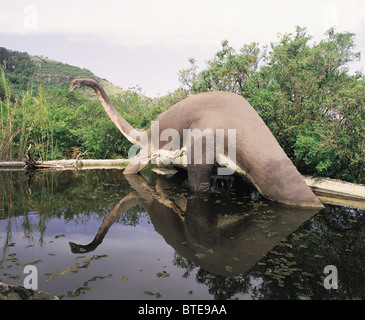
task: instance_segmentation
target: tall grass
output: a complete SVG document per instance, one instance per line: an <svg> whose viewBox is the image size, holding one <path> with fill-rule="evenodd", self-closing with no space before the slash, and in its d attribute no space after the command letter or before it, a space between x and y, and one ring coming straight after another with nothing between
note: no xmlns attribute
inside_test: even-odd
<svg viewBox="0 0 365 320"><path fill-rule="evenodd" d="M42 87L39 86L38 95L34 97L32 86L29 87L27 91L23 92L20 97L14 95L2 69L0 69L0 86L3 92L3 99L0 98L0 124L1 128L0 137L0 161L19 161L23 160L29 143L33 143L33 151L39 160L47 160L53 157L53 144L52 123L50 115L47 108L46 97Z"/></svg>
<svg viewBox="0 0 365 320"><path fill-rule="evenodd" d="M1 68L1 84L3 88L3 100L4 101L0 100L0 106L1 128L0 151L0 160L12 160L12 142L14 138L18 133L14 126L14 122L17 106L17 100L15 104L11 104L11 93L6 79L5 74Z"/></svg>

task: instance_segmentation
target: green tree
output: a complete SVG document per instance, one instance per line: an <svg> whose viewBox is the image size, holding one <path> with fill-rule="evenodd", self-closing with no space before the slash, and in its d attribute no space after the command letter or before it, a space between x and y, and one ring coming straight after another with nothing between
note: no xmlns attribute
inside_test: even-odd
<svg viewBox="0 0 365 320"><path fill-rule="evenodd" d="M365 94L364 85L364 76L359 72L354 75L349 74L348 63L360 59L360 53L355 51L354 33L337 32L332 28L326 32L325 38L318 43L313 42L313 37L307 34L306 28L297 27L294 34L279 35L278 42L271 44L271 48L260 49L256 43L245 45L238 52L228 45L228 41L223 41L221 50L217 52L213 59L207 62L207 68L198 73L194 58L190 60L191 64L190 68L180 71L180 81L189 88L191 93L220 90L235 92L247 99L263 119L287 154L302 173L333 177L358 182L365 182L364 168L365 164L364 143L365 138L364 105Z"/></svg>

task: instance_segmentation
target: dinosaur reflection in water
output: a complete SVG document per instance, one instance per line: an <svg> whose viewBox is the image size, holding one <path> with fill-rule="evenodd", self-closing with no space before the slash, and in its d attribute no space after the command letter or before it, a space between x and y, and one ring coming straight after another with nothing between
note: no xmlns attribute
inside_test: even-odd
<svg viewBox="0 0 365 320"><path fill-rule="evenodd" d="M178 254L211 273L223 276L232 276L244 273L257 263L266 254L307 220L317 213L319 209L294 208L266 201L252 201L248 199L246 203L238 202L234 207L230 201L229 210L226 202L217 199L217 194L212 192L197 195L186 189L182 195L180 183L171 180L179 180L179 174L169 179L157 175L154 183L149 183L140 175L128 175L126 178L135 191L123 198L110 212L104 220L92 242L86 245L82 245L69 242L72 253L83 253L92 251L101 244L108 230L121 214L137 204L146 210L155 229Z"/></svg>

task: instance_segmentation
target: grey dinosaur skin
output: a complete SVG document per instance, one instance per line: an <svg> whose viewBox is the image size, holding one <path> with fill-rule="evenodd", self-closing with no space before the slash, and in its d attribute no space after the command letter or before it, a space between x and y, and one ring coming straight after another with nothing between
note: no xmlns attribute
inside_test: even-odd
<svg viewBox="0 0 365 320"><path fill-rule="evenodd" d="M289 205L305 207L323 208L323 205L307 185L302 177L261 118L249 103L238 95L228 92L209 92L191 96L176 104L158 116L159 133L168 128L177 130L181 138L180 146L182 146L184 129L199 129L203 131L207 129L225 129L225 153L227 157L227 129L236 129L236 174L241 175L250 180L264 197L273 201ZM128 137L133 128L120 115L112 105L105 92L96 81L89 79L76 79L71 83L70 92L82 86L88 86L94 89L98 96L101 103L111 119L115 123L122 133ZM188 164L187 168L190 187L194 190L205 191L209 189L211 172L214 164ZM131 164L126 167L124 174L139 173L147 164L143 163ZM147 146L141 148L148 148L148 155L157 149L150 142ZM158 147L162 148L168 142L160 140ZM150 141L152 126L147 132ZM205 147L203 145L203 160Z"/></svg>

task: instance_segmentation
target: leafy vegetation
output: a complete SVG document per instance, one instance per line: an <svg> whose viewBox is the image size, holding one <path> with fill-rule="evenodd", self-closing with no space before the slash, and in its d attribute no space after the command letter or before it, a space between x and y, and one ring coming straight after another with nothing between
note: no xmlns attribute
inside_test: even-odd
<svg viewBox="0 0 365 320"><path fill-rule="evenodd" d="M1 119L0 124L0 161L9 161L22 160L30 143L34 144L32 151L35 159L46 160L75 157L79 151L86 152L86 157L102 159L126 157L131 144L118 130L110 120L98 101L86 98L83 93L78 91L70 94L67 88L45 88L41 85L35 91L32 86L25 91L17 92L7 78L4 71L0 69L1 75L0 84L3 94L0 104ZM177 90L176 94L170 94L157 100L143 96L140 88L135 88L111 97L112 102L119 112L134 128L147 129L150 125L150 121L154 119L171 105L186 96L183 90Z"/></svg>
<svg viewBox="0 0 365 320"><path fill-rule="evenodd" d="M222 41L222 47L212 60L208 61L206 69L198 73L194 58L190 59L191 67L180 72L180 81L193 93L218 90L232 91L246 98L261 116L287 154L302 173L325 176L363 183L365 182L364 170L365 166L365 81L363 73L349 74L348 63L360 59L360 53L355 52L354 33L339 33L331 28L326 34L326 38L318 43L312 43L312 37L308 35L305 28L297 27L295 34L280 35L278 43L272 43L271 48L260 48L257 43L245 44L238 52L226 41Z"/></svg>
<svg viewBox="0 0 365 320"><path fill-rule="evenodd" d="M360 53L355 51L354 34L330 29L319 43L314 43L305 28L297 27L295 33L279 35L278 40L269 47L261 47L256 43L245 44L237 51L226 41L222 41L222 47L207 64L205 69L199 72L194 59L190 59L191 67L178 72L182 87L163 97L154 99L142 95L140 87L125 91L112 91L111 100L122 116L136 128L146 129L159 114L188 95L206 91L222 90L235 92L248 100L257 111L301 173L331 177L364 184L365 150L365 79L361 71L350 75L347 64L360 58ZM67 90L72 78L89 77L102 81L87 70L0 48L0 60L2 64L0 87L1 126L0 139L0 160L22 160L30 142L34 144L33 151L36 158L47 160L73 157L79 152L86 152L86 158L125 158L131 145L120 133L107 116L91 91L78 91L70 94Z"/></svg>

